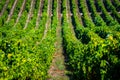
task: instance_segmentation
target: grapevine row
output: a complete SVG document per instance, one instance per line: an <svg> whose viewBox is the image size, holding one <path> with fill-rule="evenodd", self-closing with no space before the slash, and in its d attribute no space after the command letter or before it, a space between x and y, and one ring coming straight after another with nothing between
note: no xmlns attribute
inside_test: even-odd
<svg viewBox="0 0 120 80"><path fill-rule="evenodd" d="M68 14L67 11L68 8L64 6L67 2L63 1L63 5L62 3L63 9L63 38L64 48L67 55L68 61L68 65L71 72L71 74L74 80L76 78L78 80L83 79L81 80L88 79L101 79L99 80L109 79L107 78L112 79L116 77L112 75L115 73L110 69L112 69L118 65L113 65L119 63L118 57L117 58L116 54L118 55L120 54L117 54L119 50L119 45L117 45L119 42L119 33L117 32L114 32L108 31L107 36L104 37L106 38L102 38L98 37L101 35L103 36L104 34L98 32L100 32L106 30L107 33L107 29L100 27L102 28L96 28L95 33L96 31L96 35L94 32L94 28L93 27L93 31L88 28L84 28L79 26L80 25L76 25L76 27L78 27L76 32L77 32L79 40L79 41L76 39L71 27L73 27L69 24L67 23L70 23L66 21L68 21L71 19L69 18L68 18L69 20L67 20L66 16L65 18L65 14ZM109 54L112 52L114 52L114 54ZM74 13L73 16L76 16ZM78 23L79 22L75 23L78 24ZM97 34L99 33L99 36ZM108 66L110 65L111 67ZM115 72L117 69L116 67L116 69ZM75 21L77 21L76 19ZM117 33L117 35L115 34ZM117 51L115 50L117 49ZM116 49L115 48L116 46Z"/></svg>

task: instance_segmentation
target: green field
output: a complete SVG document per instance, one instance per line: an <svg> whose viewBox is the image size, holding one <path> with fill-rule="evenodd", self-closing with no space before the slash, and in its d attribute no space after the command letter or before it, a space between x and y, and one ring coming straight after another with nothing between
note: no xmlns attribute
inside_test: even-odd
<svg viewBox="0 0 120 80"><path fill-rule="evenodd" d="M65 71L63 71L69 78L71 80L120 80L120 22L120 0L0 0L0 80L50 80L49 71L51 65L54 60L55 53L61 53L65 60L58 56L59 60L56 63L61 70L65 67ZM60 60L61 58L65 63L61 63ZM56 79L50 79L51 80L58 80L56 77ZM59 79L59 80L63 80L63 78ZM56 74L59 72L57 70ZM64 64L60 65L59 63Z"/></svg>

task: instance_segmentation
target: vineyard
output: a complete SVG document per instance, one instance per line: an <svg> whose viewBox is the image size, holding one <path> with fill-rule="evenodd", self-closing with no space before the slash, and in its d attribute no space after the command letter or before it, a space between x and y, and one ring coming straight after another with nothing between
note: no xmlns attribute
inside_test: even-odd
<svg viewBox="0 0 120 80"><path fill-rule="evenodd" d="M120 80L120 22L120 0L0 0L0 80L49 80L49 71L51 65L56 54L55 53L59 52L64 55L65 61L64 59L66 70L65 74L69 76L70 80ZM62 59L61 57L58 58ZM50 79L51 80L55 79ZM64 79L59 79L62 80Z"/></svg>

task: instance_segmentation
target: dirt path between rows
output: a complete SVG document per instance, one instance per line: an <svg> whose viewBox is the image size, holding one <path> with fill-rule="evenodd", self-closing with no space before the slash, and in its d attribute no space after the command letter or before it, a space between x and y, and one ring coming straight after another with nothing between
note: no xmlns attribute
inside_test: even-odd
<svg viewBox="0 0 120 80"><path fill-rule="evenodd" d="M40 0L39 6L39 10L37 16L36 23L36 27L34 28L38 29L40 20L40 18L42 15L43 6L44 2L43 0Z"/></svg>
<svg viewBox="0 0 120 80"><path fill-rule="evenodd" d="M15 0L15 1L10 11L10 14L8 15L7 22L9 22L9 20L10 20L15 8L17 4L18 0Z"/></svg>
<svg viewBox="0 0 120 80"><path fill-rule="evenodd" d="M25 26L24 27L25 30L28 26L28 24L32 16L33 11L35 4L35 2L37 1L33 0L31 2L30 10L28 14L28 15Z"/></svg>
<svg viewBox="0 0 120 80"><path fill-rule="evenodd" d="M0 18L2 16L4 12L7 7L10 0L6 0L6 2L0 14Z"/></svg>
<svg viewBox="0 0 120 80"><path fill-rule="evenodd" d="M52 0L48 0L48 4L47 13L47 19L48 17L46 24L45 23L45 28L43 36L40 42L41 43L45 38L47 34L48 29L51 25L51 21L52 9Z"/></svg>
<svg viewBox="0 0 120 80"><path fill-rule="evenodd" d="M48 80L69 80L68 76L66 74L66 70L67 72L65 65L65 58L63 54L64 54L62 43L62 38L61 23L61 0L57 0L57 13L58 25L56 29L56 35L57 39L56 44L56 50L57 48L56 52L53 57L52 63L48 72L50 77Z"/></svg>
<svg viewBox="0 0 120 80"><path fill-rule="evenodd" d="M25 6L26 2L26 0L24 0L20 9L20 11L16 20L14 27L15 27L19 20L21 16Z"/></svg>

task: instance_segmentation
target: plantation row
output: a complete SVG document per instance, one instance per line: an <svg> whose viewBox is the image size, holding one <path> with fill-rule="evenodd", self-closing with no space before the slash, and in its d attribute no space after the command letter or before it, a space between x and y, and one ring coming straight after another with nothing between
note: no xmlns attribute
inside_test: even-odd
<svg viewBox="0 0 120 80"><path fill-rule="evenodd" d="M15 26L16 26L17 23L19 23L19 18L23 19L21 17L26 18L23 20L26 20L26 24L22 24L21 23L22 27L26 28L29 22L30 18L31 18L35 17L31 14L37 14L38 10L37 8L39 8L39 18L42 14L40 13L42 13L43 5L44 2L38 3L41 1L35 1L37 2L36 5L34 0L33 1L32 3L32 0L30 4L30 1L22 0L24 1L13 0L11 1L7 0L5 1L1 1L0 4L1 4L0 11L0 15L1 17L0 22L2 27L4 23L9 22ZM114 24L119 24L120 22L119 18L120 18L119 8L116 8L120 6L119 4L119 0L114 0L116 1L110 0L92 0L94 1L85 0L83 3L86 8L80 9L79 10L81 14L85 14L82 16L86 16L86 14L89 14L89 19L90 17L91 21L93 21L96 26L101 26L101 24L96 24L96 21L99 21L100 18L100 22L101 21L100 17L99 19L94 18L99 15L100 15L104 21L109 26L116 25ZM86 18L82 17L82 21L84 26L86 26L90 24L86 24ZM37 19L38 21L34 20L36 21L36 26L38 26L38 23L39 19L37 15L36 17L34 18L36 19L37 16ZM80 0L77 0L76 3L77 4L78 2L78 8L80 5ZM23 17L22 14L26 15L26 16ZM34 11L34 6L36 10L35 12ZM41 4L41 6L38 6L38 4ZM35 13L31 13L33 12L34 12ZM33 9L33 11L31 10ZM3 14L4 12L4 16ZM26 14L30 14L28 15ZM85 13L86 12L88 13ZM88 21L89 23L89 20Z"/></svg>
<svg viewBox="0 0 120 80"><path fill-rule="evenodd" d="M46 1L42 0L35 0L37 1L31 0L32 1L23 0L23 4L22 2L18 2L20 3L18 6L18 3L15 9L14 7L14 13L10 11L8 12L8 9L6 9L4 14L0 18L3 24L1 24L0 32L0 71L1 71L0 75L0 79L36 79L45 80L47 77L47 72L51 63L53 55L54 52L55 54L55 49L54 44L56 40L56 29L57 25L56 18L57 17L56 14L57 1L55 0L50 0ZM7 18L7 13L12 13L14 14L12 15L10 15L10 20L6 22ZM53 16L50 17L51 12L53 10L54 11ZM40 9L42 9L42 16L39 14L41 11ZM12 7L9 2L8 6ZM45 38L42 37L45 35ZM11 3L12 5L12 1L10 1ZM34 24L38 24L37 26ZM20 1L22 0L17 0ZM14 5L14 0L13 3ZM44 6L43 4L44 2Z"/></svg>
<svg viewBox="0 0 120 80"><path fill-rule="evenodd" d="M81 20L79 18L78 14L76 13L78 8L77 9L76 2L71 0L70 0L71 6L71 13L73 10L73 13L72 18L70 15L68 19L66 18L66 14L69 14L70 9L69 8L68 12L64 10L63 14L64 13L65 14L63 17L64 21L65 21L72 19L72 26L70 23L71 21L65 22L64 22L63 29L64 34L63 35L65 47L64 48L68 56L68 67L71 71L72 72L71 75L73 79L77 78L78 80L82 79L83 80L104 80L109 79L111 80L116 79L120 79L118 74L120 74L118 66L119 68L120 66L120 62L119 56L120 46L119 42L120 42L119 24L117 24L115 20L114 24L115 22L116 24L108 26L107 26L102 18L96 11L94 4L93 5L94 0L89 0L88 3L90 5L89 9L90 7L92 15L91 17L96 20L92 22L92 21L87 10L86 4L85 0L79 0L78 6L79 4L80 8L80 9L83 14L82 16L81 16L84 21L83 23L87 26L84 27L83 28L81 24L79 24ZM107 13L106 13L107 11L102 8L99 9L103 9L102 14L107 16L109 17L108 20L113 18ZM98 6L102 4L100 0L97 1ZM71 30L70 29L69 27L73 27L75 32L75 33ZM75 36L78 38L76 40ZM104 15L103 19L105 17ZM107 21L106 19L105 21ZM72 35L74 34L76 35ZM67 7L66 8L67 10ZM96 21L97 20L99 21ZM66 26L68 27L65 27Z"/></svg>
<svg viewBox="0 0 120 80"><path fill-rule="evenodd" d="M120 71L119 66L120 68L120 16L119 12L120 6L120 0L0 0L0 73L0 79L35 79L46 80L48 77L48 70L50 65L53 58L53 54L55 53L56 49L55 45L56 41L56 28L61 25L62 31L61 30L63 41L63 47L65 52L65 56L67 59L67 67L70 72L68 73L72 79L79 80L106 80L110 79L111 80L116 79L116 80L120 79L119 75ZM57 10L58 5L60 8L60 10Z"/></svg>

